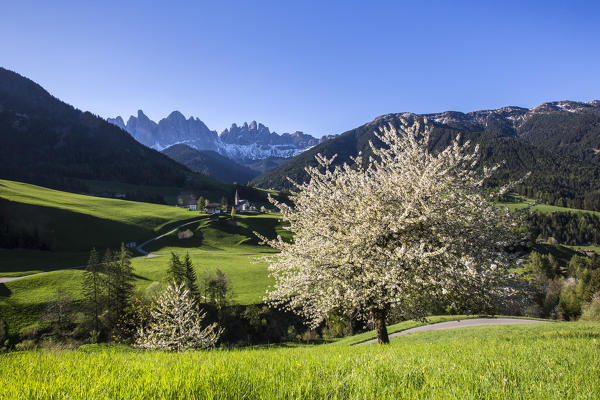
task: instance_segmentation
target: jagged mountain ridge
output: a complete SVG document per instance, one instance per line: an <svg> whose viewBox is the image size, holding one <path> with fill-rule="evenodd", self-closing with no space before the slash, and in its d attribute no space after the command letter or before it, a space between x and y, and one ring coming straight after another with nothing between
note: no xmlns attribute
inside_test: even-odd
<svg viewBox="0 0 600 400"><path fill-rule="evenodd" d="M369 141L377 142L374 133L386 124L397 123L400 118L411 120L425 118L433 125L432 148L440 148L450 143L451 139L462 133L463 140L469 139L481 145L483 162L494 163L506 160L497 184L510 179L519 179L526 171L532 171L533 175L520 189L521 194L542 199L549 204L568 205L577 208L600 209L600 101L595 100L586 103L567 101L549 102L533 108L505 107L495 110L474 111L469 113L447 112L427 114L401 113L383 115L361 126L343 133L333 139L318 145L254 179L256 186L267 188L291 188L287 176L300 183L307 178L304 168L308 165L316 165L315 156L318 152L329 157L338 154L334 164L348 162L361 151L366 161L371 153Z"/></svg>
<svg viewBox="0 0 600 400"><path fill-rule="evenodd" d="M122 117L108 118L107 121L129 132L137 140L147 146L161 151L176 144L185 144L197 150L210 150L237 161L244 162L274 158L286 158L294 156L326 140L331 137L319 139L299 131L280 134L270 131L268 127L255 121L241 125L233 124L219 135L215 130L210 130L200 119L192 117L186 119L179 111L174 111L167 117L162 119L157 123L148 118L140 109L136 117L131 115L126 124Z"/></svg>

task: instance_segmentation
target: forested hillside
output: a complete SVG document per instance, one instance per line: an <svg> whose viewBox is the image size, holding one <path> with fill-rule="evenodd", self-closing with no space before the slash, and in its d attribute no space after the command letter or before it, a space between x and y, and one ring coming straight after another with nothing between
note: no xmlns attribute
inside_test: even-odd
<svg viewBox="0 0 600 400"><path fill-rule="evenodd" d="M430 147L438 150L449 144L451 139L462 133L462 139L480 144L483 164L489 165L504 162L497 175L487 184L494 186L522 176L530 170L533 175L516 189L519 193L531 198L539 199L548 204L594 210L600 210L600 164L597 155L600 108L594 102L589 111L575 112L561 111L529 113L523 118L521 109L511 111L520 115L508 115L512 118L521 118L521 122L513 124L506 116L491 115L481 122L482 116L472 116L472 120L462 120L462 113L448 113L428 115L428 121L434 125ZM367 124L346 132L334 139L325 142L297 156L287 163L257 177L253 182L259 186L269 188L289 188L293 185L285 177L301 182L306 179L305 165L316 165L315 154L320 153L330 157L337 154L334 166L348 161L362 151L365 162L372 153L368 141L379 145L373 133L389 123L396 124L400 118L421 119L424 117L406 113L384 115Z"/></svg>
<svg viewBox="0 0 600 400"><path fill-rule="evenodd" d="M238 182L244 184L256 177L259 173L232 160L214 151L208 150L197 150L185 144L176 144L162 151L162 153L188 167L193 171L206 175L221 181L231 183Z"/></svg>

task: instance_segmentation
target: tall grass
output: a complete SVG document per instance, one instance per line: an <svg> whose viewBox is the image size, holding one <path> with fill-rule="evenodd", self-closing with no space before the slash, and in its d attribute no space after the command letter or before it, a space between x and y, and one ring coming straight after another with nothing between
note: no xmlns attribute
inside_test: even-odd
<svg viewBox="0 0 600 400"><path fill-rule="evenodd" d="M236 350L218 350L178 354L159 352L144 352L121 348L87 348L77 351L39 351L15 353L0 356L0 398L15 399L91 399L419 399L597 399L600 394L600 323L557 323L549 324L468 328L415 334L394 339L391 346L324 346Z"/></svg>

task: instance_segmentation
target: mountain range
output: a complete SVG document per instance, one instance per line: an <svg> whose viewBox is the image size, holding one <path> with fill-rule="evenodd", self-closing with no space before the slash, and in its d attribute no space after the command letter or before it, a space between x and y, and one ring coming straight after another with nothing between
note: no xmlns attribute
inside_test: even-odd
<svg viewBox="0 0 600 400"><path fill-rule="evenodd" d="M397 123L399 119L427 119L433 127L430 145L433 151L443 148L460 134L463 141L470 140L480 145L483 164L505 162L494 180L490 181L490 188L532 172L532 176L515 189L522 194L549 204L600 211L600 101L581 102L565 101L545 103L534 108L510 107L464 113L450 111L431 114L400 113L383 115L368 123L334 137L317 139L299 132L280 135L257 123L235 125L219 134L210 130L201 120L174 112L156 124L140 112L124 124L122 118L107 121L89 112L83 112L55 98L36 83L14 72L0 68L0 178L21 181L79 192L87 192L87 184L125 183L138 190L148 187L190 188L216 199L234 193L234 186L217 181L244 183L253 178L253 184L261 188L290 189L289 177L298 182L306 179L305 166L315 164L315 155L337 156L335 163L342 164L362 152L366 161L371 152L369 142L379 145L374 132L385 125ZM161 148L165 154L143 145L139 141ZM234 162L222 153L242 158L243 162Z"/></svg>
<svg viewBox="0 0 600 400"><path fill-rule="evenodd" d="M449 144L451 140L461 133L463 140L468 139L480 144L482 161L488 164L506 161L493 184L519 178L529 170L533 175L518 188L521 194L541 199L550 204L600 210L600 100L585 103L569 101L548 102L533 108L509 107L465 113L451 111L431 114L400 113L383 115L368 123L343 133L300 154L288 162L257 177L253 182L260 187L281 189L292 187L286 176L300 183L307 178L304 168L308 165L316 165L315 154L320 153L329 157L338 154L334 164L343 164L362 151L365 161L371 153L369 142L379 143L374 134L384 125L397 123L400 118L411 120L426 119L434 126L430 143L432 150L439 149Z"/></svg>
<svg viewBox="0 0 600 400"><path fill-rule="evenodd" d="M125 124L123 117L108 118L107 121L125 130L141 143L147 146L160 151L176 144L185 144L197 150L206 150L213 151L238 162L247 163L274 158L288 158L296 155L330 138L329 136L319 139L299 131L280 134L273 132L263 124L253 121L249 123L245 122L240 126L233 124L219 134L214 130L210 130L200 119L193 117L186 118L178 111L174 111L157 123L146 116L143 111L139 110L136 116L130 116Z"/></svg>
<svg viewBox="0 0 600 400"><path fill-rule="evenodd" d="M124 131L89 112L83 112L57 99L35 82L7 69L0 68L0 178L31 183L64 190L88 193L96 191L92 187L102 187L101 192L120 192L131 189L126 198L153 201L159 188L184 188L198 192L215 200L225 196L233 198L235 188L204 175L192 171L185 166L160 153L141 144Z"/></svg>

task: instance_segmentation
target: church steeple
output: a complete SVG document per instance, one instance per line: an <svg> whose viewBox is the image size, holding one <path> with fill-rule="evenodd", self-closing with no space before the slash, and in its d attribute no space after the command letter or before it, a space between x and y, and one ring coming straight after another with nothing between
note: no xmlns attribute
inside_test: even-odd
<svg viewBox="0 0 600 400"><path fill-rule="evenodd" d="M236 207L239 203L239 197L237 189L236 189L234 201L234 205L236 205Z"/></svg>

